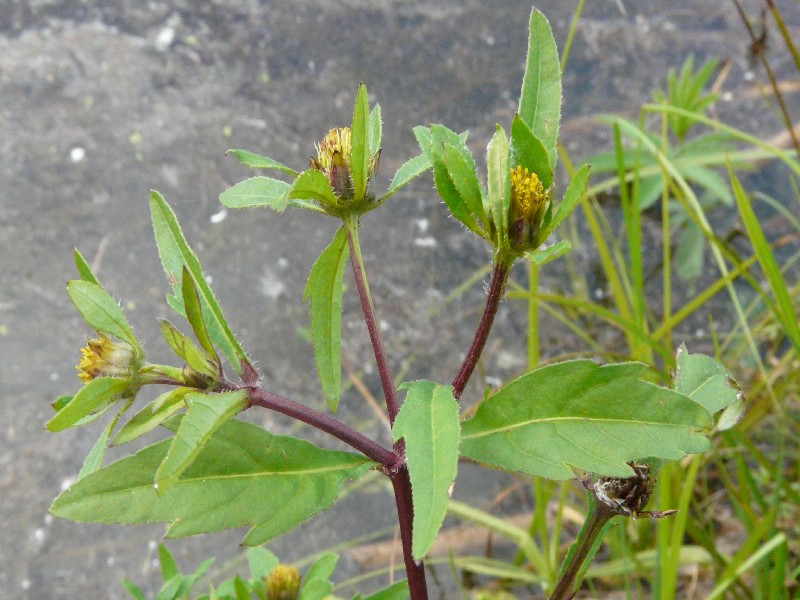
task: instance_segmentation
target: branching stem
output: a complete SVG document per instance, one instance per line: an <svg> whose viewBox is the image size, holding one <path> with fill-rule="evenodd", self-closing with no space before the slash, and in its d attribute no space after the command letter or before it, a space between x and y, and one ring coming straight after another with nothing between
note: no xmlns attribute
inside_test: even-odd
<svg viewBox="0 0 800 600"><path fill-rule="evenodd" d="M371 459L379 463L384 467L389 468L396 464L398 459L394 452L389 450L338 420L306 406L281 397L257 387L247 387L250 406L256 405L281 413L304 422L341 440Z"/></svg>

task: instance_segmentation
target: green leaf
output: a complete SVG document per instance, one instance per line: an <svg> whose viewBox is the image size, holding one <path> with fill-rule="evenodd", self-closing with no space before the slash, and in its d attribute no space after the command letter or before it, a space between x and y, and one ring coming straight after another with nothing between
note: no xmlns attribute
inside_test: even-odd
<svg viewBox="0 0 800 600"><path fill-rule="evenodd" d="M558 52L549 23L543 14L537 10L532 10L529 23L529 40L525 71L522 86L518 112L521 118L528 126L535 137L541 141L548 154L550 166L554 171L557 159L556 149L560 117L562 96L561 73Z"/></svg>
<svg viewBox="0 0 800 600"><path fill-rule="evenodd" d="M254 579L262 579L268 576L272 569L279 564L279 559L271 552L267 549L262 547L249 548L246 555L251 576Z"/></svg>
<svg viewBox="0 0 800 600"><path fill-rule="evenodd" d="M511 134L511 153L510 158L512 166L520 165L530 172L537 174L545 190L551 187L553 180L553 171L548 154L541 140L537 139L523 119L516 113L512 121Z"/></svg>
<svg viewBox="0 0 800 600"><path fill-rule="evenodd" d="M339 201L333 192L326 176L321 172L315 169L310 169L300 174L292 185L288 193L289 199L308 200L313 200L331 206L337 206Z"/></svg>
<svg viewBox="0 0 800 600"><path fill-rule="evenodd" d="M588 360L574 360L547 366L528 373L512 381L481 403L474 417L462 425L462 454L477 461L491 464L505 469L562 480L574 477L571 467L607 476L628 477L632 472L625 462L647 457L671 459L706 450L710 444L703 432L710 424L709 414L704 408L678 393L641 380L647 366L637 363L625 363L600 366Z"/></svg>
<svg viewBox="0 0 800 600"><path fill-rule="evenodd" d="M160 565L161 577L163 582L167 582L174 577L181 574L171 554L164 544L158 544L158 556Z"/></svg>
<svg viewBox="0 0 800 600"><path fill-rule="evenodd" d="M125 579L122 580L122 585L131 597L135 600L147 600L144 594L140 588L131 582Z"/></svg>
<svg viewBox="0 0 800 600"><path fill-rule="evenodd" d="M380 105L376 103L369 115L368 139L369 155L370 157L374 156L379 152L380 148L382 133L382 122Z"/></svg>
<svg viewBox="0 0 800 600"><path fill-rule="evenodd" d="M251 600L252 597L250 591L244 581L243 581L238 575L234 577L233 582L235 592L237 600Z"/></svg>
<svg viewBox="0 0 800 600"><path fill-rule="evenodd" d="M690 354L682 343L676 355L675 391L688 397L702 406L712 415L734 403L742 395L726 368L711 357L701 354Z"/></svg>
<svg viewBox="0 0 800 600"><path fill-rule="evenodd" d="M351 148L350 159L351 173L354 187L353 194L355 200L359 201L365 198L370 160L368 133L370 125L367 88L362 82L359 86L354 107L351 130Z"/></svg>
<svg viewBox="0 0 800 600"><path fill-rule="evenodd" d="M217 363L212 356L199 348L188 337L184 335L167 320L163 319L159 321L161 328L163 338L173 351L193 370L213 378L218 375Z"/></svg>
<svg viewBox="0 0 800 600"><path fill-rule="evenodd" d="M70 280L67 285L67 291L74 305L85 321L91 328L114 336L125 341L138 350L140 346L119 305L102 287L92 282L80 280Z"/></svg>
<svg viewBox="0 0 800 600"><path fill-rule="evenodd" d="M702 230L695 222L687 219L680 229L674 254L674 261L676 273L682 281L695 281L702 274L704 261L704 249L706 240Z"/></svg>
<svg viewBox="0 0 800 600"><path fill-rule="evenodd" d="M328 552L319 557L308 570L304 576L302 586L300 590L298 600L322 600L327 597L333 587L332 583L329 579L334 570L339 557L336 553Z"/></svg>
<svg viewBox="0 0 800 600"><path fill-rule="evenodd" d="M754 212L749 199L729 163L728 172L737 206L746 231L765 276L774 295L775 301L771 308L782 327L785 334L793 346L796 354L800 358L800 323L784 278L762 228Z"/></svg>
<svg viewBox="0 0 800 600"><path fill-rule="evenodd" d="M76 247L73 252L73 256L76 268L81 280L91 283L101 287L103 287L92 271L91 267Z"/></svg>
<svg viewBox="0 0 800 600"><path fill-rule="evenodd" d="M541 266L558 258L564 254L572 248L571 240L561 240L546 248L540 248L531 252L525 253L525 257L532 261L536 266Z"/></svg>
<svg viewBox="0 0 800 600"><path fill-rule="evenodd" d="M182 297L187 319L192 327L196 338L204 350L219 364L215 349L209 335L202 311L201 307L200 298L196 287L187 268L184 266L182 277Z"/></svg>
<svg viewBox="0 0 800 600"><path fill-rule="evenodd" d="M467 151L467 159L464 155L466 148L458 148L447 143L443 149L443 157L450 179L466 206L472 217L481 223L484 229L488 229L488 217L484 208L484 194L476 174L474 161Z"/></svg>
<svg viewBox="0 0 800 600"><path fill-rule="evenodd" d="M155 475L155 482L159 493L163 494L177 483L181 474L190 466L214 433L247 405L248 400L246 391L238 391L216 394L189 393L184 397L189 407L174 437L172 438L170 448Z"/></svg>
<svg viewBox="0 0 800 600"><path fill-rule="evenodd" d="M267 157L259 155L250 151L239 149L230 149L226 151L226 155L233 154L243 165L254 168L275 169L296 177L298 172L279 162Z"/></svg>
<svg viewBox="0 0 800 600"><path fill-rule="evenodd" d="M459 450L459 409L451 387L439 385L430 380L403 384L400 388L407 390L406 399L393 425L393 440L405 439L407 460L414 504L412 553L415 560L421 560L431 547L446 515L451 489L456 476Z"/></svg>
<svg viewBox="0 0 800 600"><path fill-rule="evenodd" d="M163 393L145 406L124 425L113 439L112 445L117 446L127 443L154 429L180 410L185 406L185 395L194 391L192 388L182 387Z"/></svg>
<svg viewBox="0 0 800 600"><path fill-rule="evenodd" d="M409 596L409 592L407 580L402 580L391 585L368 596L363 598L363 600L406 600Z"/></svg>
<svg viewBox="0 0 800 600"><path fill-rule="evenodd" d="M452 179L444 154L446 145L456 146L459 142L457 135L449 129L440 125L431 125L430 155L433 168L434 182L438 193L453 215L457 219L472 231L480 234L480 229L474 220L470 210Z"/></svg>
<svg viewBox="0 0 800 600"><path fill-rule="evenodd" d="M185 315L182 305L180 289L184 266L188 269L198 292L209 335L217 347L221 348L235 370L239 375L252 369L244 351L236 339L222 313L221 309L206 280L198 259L186 241L175 214L159 193L154 191L150 195L150 205L153 224L160 257L174 294L171 306L180 308L178 312Z"/></svg>
<svg viewBox="0 0 800 600"><path fill-rule="evenodd" d="M218 200L225 206L231 208L260 207L267 207L279 212L283 212L288 204L288 193L291 185L283 181L267 177L253 177L238 183L221 193Z"/></svg>
<svg viewBox="0 0 800 600"><path fill-rule="evenodd" d="M488 184L487 182L490 212L497 231L497 244L503 247L507 245L508 227L508 220L510 197L509 152L508 140L504 131L501 126L497 124L495 133L488 145L487 154Z"/></svg>
<svg viewBox="0 0 800 600"><path fill-rule="evenodd" d="M78 480L101 468L105 452L110 435L118 419L119 413L107 425L104 429L101 435L95 443L85 459L81 469L78 475Z"/></svg>
<svg viewBox="0 0 800 600"><path fill-rule="evenodd" d="M328 405L332 411L336 411L340 395L341 379L341 359L340 355L342 299L342 284L344 269L347 259L347 239L345 229L339 228L331 243L321 254L312 267L304 292L304 301L310 301L310 325L316 363L323 394Z"/></svg>
<svg viewBox="0 0 800 600"><path fill-rule="evenodd" d="M412 158L402 165L395 174L389 186L386 196L394 193L411 181L413 179L431 168L431 162L427 155L423 153Z"/></svg>
<svg viewBox="0 0 800 600"><path fill-rule="evenodd" d="M183 584L183 575L178 574L164 582L163 586L157 593L154 598L154 600L178 600L181 588Z"/></svg>
<svg viewBox="0 0 800 600"><path fill-rule="evenodd" d="M303 440L273 435L259 427L232 419L214 434L173 488L159 495L153 487L154 474L166 455L172 441L165 440L149 446L132 456L124 458L88 476L65 491L54 501L51 512L56 516L82 522L134 524L148 522L169 522L167 537L181 537L248 525L253 526L243 541L249 545L259 545L293 528L335 501L345 481L359 476L374 464L363 457L354 454L320 449Z"/></svg>
<svg viewBox="0 0 800 600"><path fill-rule="evenodd" d="M90 381L79 390L68 404L61 409L46 425L47 430L55 432L61 431L72 426L108 401L114 399L117 395L127 391L130 386L130 382L123 379L100 377Z"/></svg>
<svg viewBox="0 0 800 600"><path fill-rule="evenodd" d="M577 171L570 182L562 200L558 205L544 235L545 239L572 211L576 207L587 188L590 172L590 165L584 164Z"/></svg>

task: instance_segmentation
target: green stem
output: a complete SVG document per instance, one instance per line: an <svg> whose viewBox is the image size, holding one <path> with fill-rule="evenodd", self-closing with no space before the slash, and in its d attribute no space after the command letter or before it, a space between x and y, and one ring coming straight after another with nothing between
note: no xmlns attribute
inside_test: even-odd
<svg viewBox="0 0 800 600"><path fill-rule="evenodd" d="M549 600L570 600L574 595L576 586L580 584L580 579L587 563L596 552L608 524L615 515L608 507L592 498L590 502L590 511L574 545L566 559L567 563L555 588Z"/></svg>

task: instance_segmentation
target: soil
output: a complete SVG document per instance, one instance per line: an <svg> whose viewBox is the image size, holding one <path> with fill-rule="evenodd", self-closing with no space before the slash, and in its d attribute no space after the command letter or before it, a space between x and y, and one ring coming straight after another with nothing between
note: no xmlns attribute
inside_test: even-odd
<svg viewBox="0 0 800 600"><path fill-rule="evenodd" d="M356 87L363 80L384 114L381 172L384 185L403 162L417 153L411 127L434 122L470 132L470 147L480 157L498 121L507 128L516 106L524 63L529 2L343 0L338 2L173 1L30 0L0 4L0 343L0 588L14 598L123 598L123 576L151 591L157 588L156 542L163 535L163 526L118 527L77 524L54 519L46 513L51 500L75 478L102 425L96 424L59 434L44 432L52 400L79 387L73 368L88 332L64 293L64 282L74 276L71 252L77 246L124 309L154 362L170 361L153 319L170 315L163 296L168 290L153 241L147 204L148 190L157 188L173 206L229 318L272 391L322 408L310 345L299 332L308 324L307 308L301 301L305 277L336 225L310 212L223 211L216 198L230 185L254 174L223 153L229 148L247 148L301 169L328 128L349 124ZM783 127L752 87L753 72L741 23L732 4L685 0L670 3L609 1L588 3L577 30L565 74L562 140L573 161L611 148L609 131L588 117L602 111L634 116L653 88L663 88L667 71L693 52L699 62L714 55L732 63L717 110L724 121L766 138ZM444 304L455 289L488 262L488 251L447 216L426 175L362 221L365 260L391 362L404 379L450 380L471 337L485 294L479 283ZM394 524L387 488L375 483L270 546L287 562ZM483 362L482 381L497 384L525 367L525 307L509 300L502 307ZM343 328L346 375L358 376L378 398L380 391L356 297L350 292L345 299ZM237 565L222 567L240 552L241 530L167 543L186 571L212 555L228 577ZM354 388L344 396L339 416L387 442L386 432ZM582 341L546 316L542 324L544 358L585 350ZM456 497L475 502L495 496L509 480L499 476L459 478ZM537 5L549 18L562 48L575 4L544 0ZM570 290L563 262L546 267L540 285L553 292ZM293 423L264 413L249 416L278 432L298 432ZM590 280L595 267L585 248L578 248L576 265ZM623 344L613 331L597 333L606 347ZM327 447L338 447L329 438L304 430L302 434ZM784 14L796 28L797 6L786 0ZM340 576L357 573L357 565L345 555ZM464 395L470 403L481 397L478 382ZM779 73L793 73L788 60L777 58ZM684 333L693 340L698 325L689 323ZM110 449L108 461L128 452ZM525 272L520 268L513 276L524 284Z"/></svg>

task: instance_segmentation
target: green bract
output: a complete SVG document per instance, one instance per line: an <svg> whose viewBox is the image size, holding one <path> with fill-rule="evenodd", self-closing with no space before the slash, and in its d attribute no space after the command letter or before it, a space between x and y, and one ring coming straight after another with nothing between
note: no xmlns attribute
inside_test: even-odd
<svg viewBox="0 0 800 600"><path fill-rule="evenodd" d="M498 255L496 262L510 263L519 256L526 255L537 263L545 262L566 249L562 246L557 253L548 252L545 256L536 252L556 227L576 205L588 184L588 166L581 167L572 180L564 197L555 210L552 202L553 174L557 158L557 140L561 106L561 75L556 45L546 19L540 12L533 10L529 25L530 35L526 67L517 114L512 119L510 138L499 124L488 146L486 160L487 166L486 189L481 183L475 171L475 161L466 145L466 135L459 135L440 125L414 129L423 153L432 165L437 190L452 214L470 230L494 246Z"/></svg>

